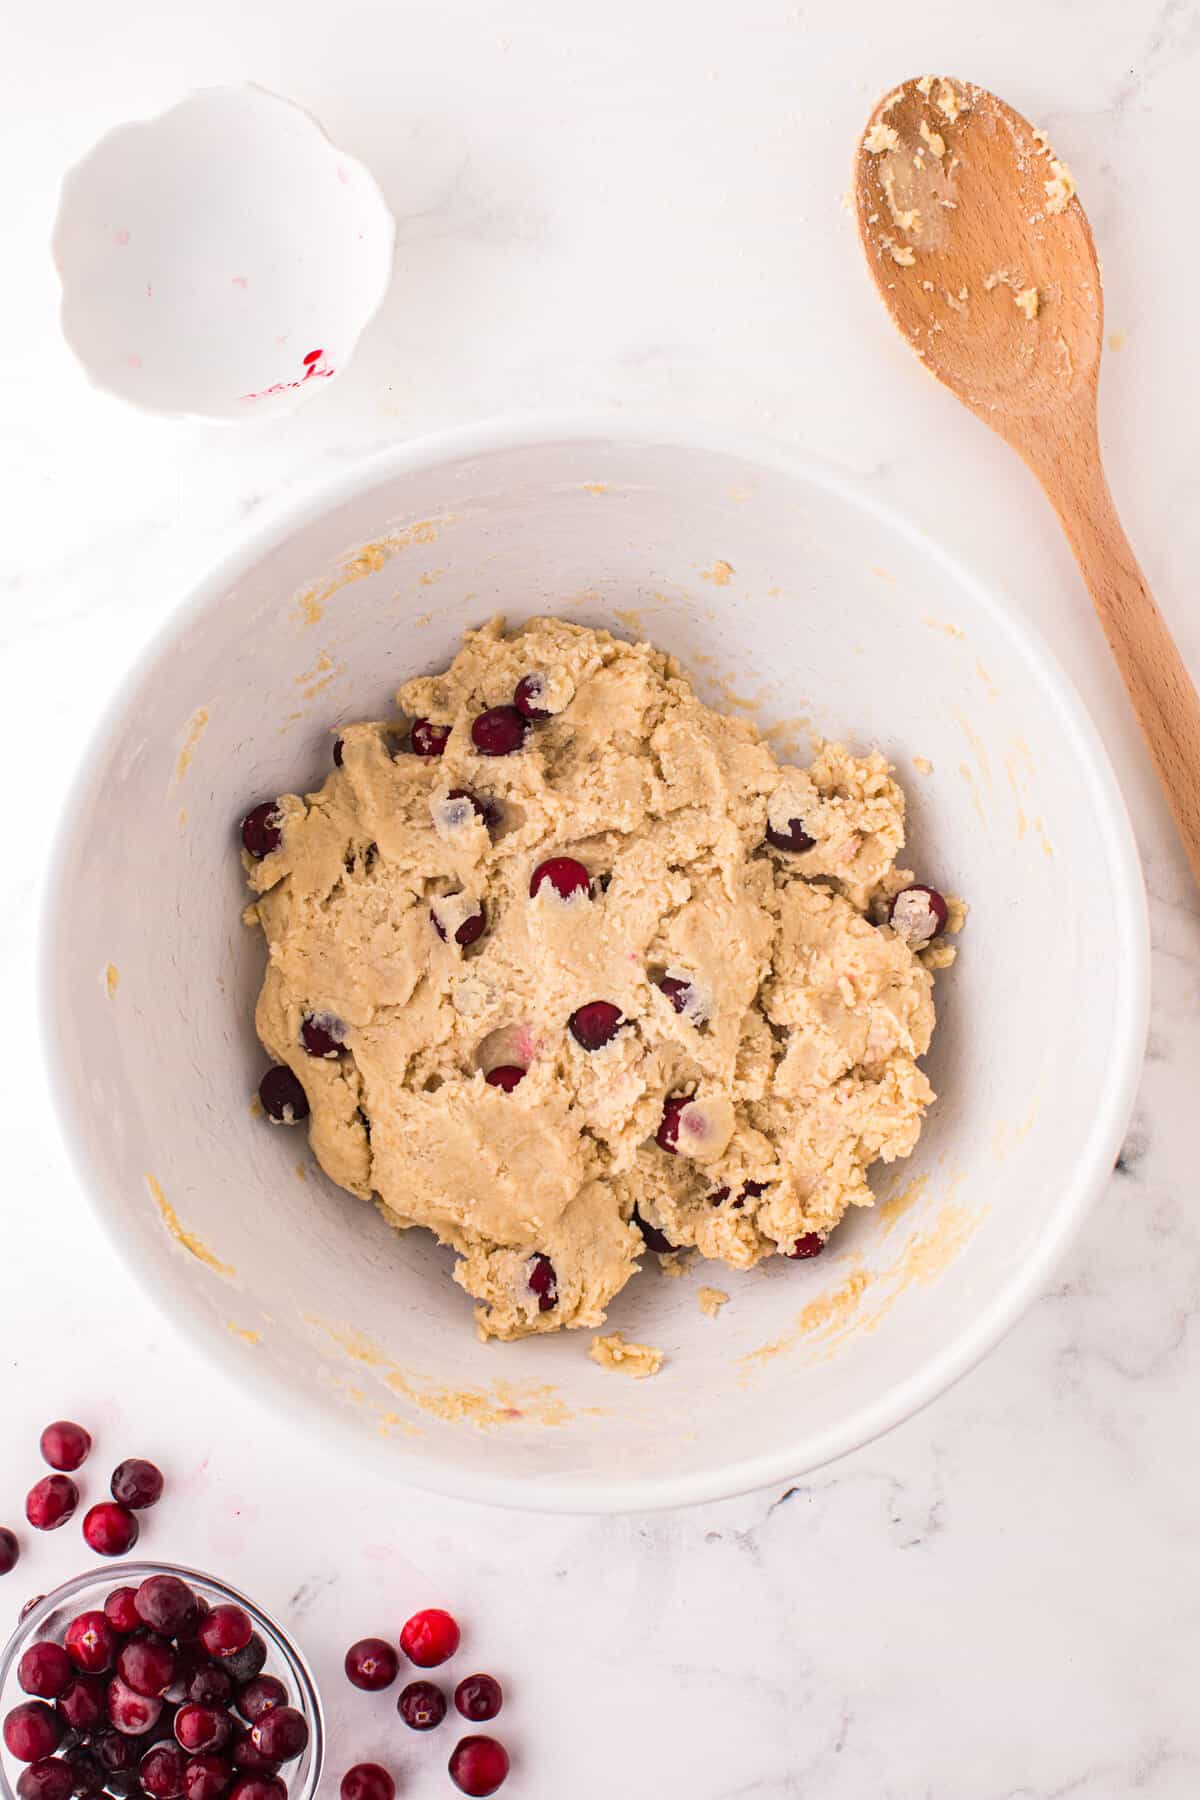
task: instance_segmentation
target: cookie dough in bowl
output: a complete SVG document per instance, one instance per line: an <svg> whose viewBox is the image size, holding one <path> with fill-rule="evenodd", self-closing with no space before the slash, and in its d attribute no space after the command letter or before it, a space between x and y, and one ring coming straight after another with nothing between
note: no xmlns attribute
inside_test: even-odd
<svg viewBox="0 0 1200 1800"><path fill-rule="evenodd" d="M649 1257L685 1247L740 1270L774 1257L816 1256L849 1208L873 1204L867 1171L911 1153L934 1093L919 1063L934 1033L933 972L954 960L943 934L960 926L963 910L895 865L904 845L905 797L883 755L825 744L806 769L782 764L754 724L705 706L667 653L555 618L535 618L508 635L499 620L471 633L446 672L406 681L398 695L402 717L342 726L320 791L263 800L243 824L243 858L269 954L256 1014L257 1033L275 1065L263 1089L266 1116L307 1125L324 1172L399 1228L426 1227L458 1254L454 1277L475 1300L480 1335L505 1339L603 1323L608 1305Z"/></svg>

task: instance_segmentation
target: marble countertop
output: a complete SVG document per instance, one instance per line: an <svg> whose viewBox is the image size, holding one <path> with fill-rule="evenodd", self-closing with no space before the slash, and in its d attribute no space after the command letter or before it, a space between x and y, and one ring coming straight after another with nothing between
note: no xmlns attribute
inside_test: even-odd
<svg viewBox="0 0 1200 1800"><path fill-rule="evenodd" d="M469 1661L508 1680L513 1799L824 1800L1174 1800L1200 1792L1200 1720L1193 1689L1199 1630L1200 1210L1190 1132L1200 1040L1200 908L1079 578L1047 506L1017 460L926 377L884 320L841 203L855 131L879 91L926 66L982 81L1045 127L1076 174L1104 259L1109 332L1101 420L1112 485L1147 572L1195 674L1200 672L1200 409L1195 405L1193 176L1200 0L1008 0L1004 7L864 0L853 10L779 0L681 6L677 0L411 0L403 9L360 0L207 0L202 8L60 0L8 20L0 412L0 731L6 852L0 889L0 1101L5 1163L0 1233L0 1519L17 1512L46 1419L77 1415L98 1431L97 1476L125 1453L156 1456L172 1488L144 1536L146 1551L219 1568L294 1623L327 1681L335 1737L331 1777L363 1754L395 1763L403 1796L446 1793L447 1731L433 1745L401 1732L388 1705L348 1691L336 1670L351 1637L396 1626L413 1603L446 1603L470 1622ZM384 1486L244 1399L151 1315L92 1224L64 1159L37 1055L32 954L40 866L77 748L118 675L179 593L260 510L373 448L447 423L533 409L630 417L643 412L776 437L857 471L1039 621L1102 725L1130 805L1152 899L1155 1003L1144 1083L1124 1154L1055 1285L987 1362L924 1414L870 1448L787 1489L672 1515L588 1521L499 1514ZM248 77L298 99L377 174L400 222L396 286L349 372L291 420L227 430L153 422L89 391L59 339L47 242L60 173L111 123L161 108L190 86ZM0 1611L76 1568L78 1541L66 1533L29 1546Z"/></svg>

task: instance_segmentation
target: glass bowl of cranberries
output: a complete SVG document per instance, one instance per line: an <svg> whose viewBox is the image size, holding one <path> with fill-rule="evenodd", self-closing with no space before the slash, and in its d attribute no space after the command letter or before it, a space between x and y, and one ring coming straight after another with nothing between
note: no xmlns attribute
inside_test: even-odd
<svg viewBox="0 0 1200 1800"><path fill-rule="evenodd" d="M319 1694L303 1654L283 1629L248 1598L211 1575L173 1565L128 1562L75 1578L28 1605L0 1660L0 1800L250 1800L314 1800L323 1763L324 1729Z"/></svg>

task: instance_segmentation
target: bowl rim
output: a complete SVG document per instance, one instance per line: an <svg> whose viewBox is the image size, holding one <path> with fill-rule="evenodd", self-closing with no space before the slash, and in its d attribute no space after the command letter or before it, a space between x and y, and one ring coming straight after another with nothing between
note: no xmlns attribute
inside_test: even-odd
<svg viewBox="0 0 1200 1800"><path fill-rule="evenodd" d="M282 1373L260 1359L258 1379L248 1384L238 1348L157 1291L149 1256L121 1236L74 1127L58 1044L63 1010L58 1001L55 943L70 930L61 875L76 821L86 813L100 756L156 661L254 566L312 520L392 479L504 451L600 444L728 456L817 488L870 513L958 583L989 621L1040 675L1097 803L1101 829L1096 858L1114 900L1118 941L1111 1050L1103 1086L1071 1180L1058 1188L1038 1249L940 1353L801 1446L785 1442L738 1461L680 1474L646 1477L529 1478L461 1468L427 1444L397 1457L395 1444L356 1431L351 1416L330 1407L322 1417L356 1455L399 1482L458 1499L535 1512L587 1515L651 1511L728 1498L795 1479L872 1442L947 1391L993 1349L1044 1288L1111 1172L1133 1110L1149 1025L1150 926L1141 862L1124 798L1102 739L1077 690L1039 630L961 560L874 493L868 482L812 455L769 439L644 418L634 421L534 414L491 419L432 432L373 453L327 479L312 481L241 536L169 612L122 677L90 735L63 804L39 901L38 987L41 1049L52 1099L78 1184L116 1252L129 1265L159 1315L265 1408L291 1409L295 1398Z"/></svg>

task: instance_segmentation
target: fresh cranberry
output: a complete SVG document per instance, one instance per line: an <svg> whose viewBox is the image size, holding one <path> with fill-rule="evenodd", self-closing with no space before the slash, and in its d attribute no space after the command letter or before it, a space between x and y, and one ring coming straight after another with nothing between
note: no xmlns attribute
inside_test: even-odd
<svg viewBox="0 0 1200 1800"><path fill-rule="evenodd" d="M371 1637L357 1641L346 1653L344 1663L346 1676L353 1685L367 1691L380 1691L391 1685L396 1678L399 1667L399 1657L391 1644L381 1638Z"/></svg>
<svg viewBox="0 0 1200 1800"><path fill-rule="evenodd" d="M119 1675L110 1680L106 1699L108 1716L115 1729L130 1736L138 1736L152 1729L157 1722L162 1710L162 1699L138 1693Z"/></svg>
<svg viewBox="0 0 1200 1800"><path fill-rule="evenodd" d="M86 1732L93 1730L105 1716L106 1684L100 1675L81 1674L75 1677L56 1702L56 1709L66 1725L71 1731Z"/></svg>
<svg viewBox="0 0 1200 1800"><path fill-rule="evenodd" d="M344 760L344 738L338 735L334 740L332 748L332 759L336 768L342 768Z"/></svg>
<svg viewBox="0 0 1200 1800"><path fill-rule="evenodd" d="M233 1701L235 1685L225 1668L206 1661L193 1667L189 1673L184 1690L184 1697L192 1703L209 1706L226 1707Z"/></svg>
<svg viewBox="0 0 1200 1800"><path fill-rule="evenodd" d="M528 1266L527 1285L538 1298L539 1312L547 1312L557 1305L558 1297L556 1272L550 1259L541 1253L535 1253Z"/></svg>
<svg viewBox="0 0 1200 1800"><path fill-rule="evenodd" d="M510 1764L508 1754L498 1740L487 1736L473 1735L460 1740L451 1755L448 1767L452 1781L464 1794L474 1797L484 1797L493 1794L502 1784L508 1775Z"/></svg>
<svg viewBox="0 0 1200 1800"><path fill-rule="evenodd" d="M200 1655L196 1642L199 1627L212 1609L207 1599L197 1593L194 1597L194 1609L176 1634L180 1645L190 1645L198 1659Z"/></svg>
<svg viewBox="0 0 1200 1800"><path fill-rule="evenodd" d="M555 893L563 900L568 900L578 893L591 896L591 878L585 866L575 859L564 856L555 856L540 863L532 873L529 890L531 898L535 897L543 884L548 881Z"/></svg>
<svg viewBox="0 0 1200 1800"><path fill-rule="evenodd" d="M270 1709L255 1722L250 1731L251 1742L260 1753L276 1762L292 1761L303 1753L309 1743L309 1728L302 1714L292 1706L278 1706Z"/></svg>
<svg viewBox="0 0 1200 1800"><path fill-rule="evenodd" d="M665 1102L661 1121L655 1135L655 1141L661 1149L673 1155L677 1153L680 1121L683 1110L691 1103L691 1097L686 1095L670 1096Z"/></svg>
<svg viewBox="0 0 1200 1800"><path fill-rule="evenodd" d="M894 931L913 949L921 948L945 929L948 913L946 900L940 892L922 884L915 884L902 890L892 900L887 917Z"/></svg>
<svg viewBox="0 0 1200 1800"><path fill-rule="evenodd" d="M785 1253L788 1258L794 1260L802 1260L811 1258L820 1254L824 1247L824 1240L816 1233L807 1233L797 1238L792 1249Z"/></svg>
<svg viewBox="0 0 1200 1800"><path fill-rule="evenodd" d="M484 1079L487 1084L501 1089L504 1093L512 1093L524 1077L527 1071L517 1065L500 1065L487 1072Z"/></svg>
<svg viewBox="0 0 1200 1800"><path fill-rule="evenodd" d="M476 815L490 828L494 828L500 821L500 811L494 802L486 798L482 798L468 789L454 788L447 793L446 800L464 800L469 801Z"/></svg>
<svg viewBox="0 0 1200 1800"><path fill-rule="evenodd" d="M139 1766L139 1775L142 1787L155 1800L177 1800L183 1792L183 1781L187 1760L183 1752L176 1744L162 1743L150 1748L143 1757Z"/></svg>
<svg viewBox="0 0 1200 1800"><path fill-rule="evenodd" d="M194 1756L186 1763L183 1779L183 1790L184 1800L221 1800L234 1783L234 1772L230 1764L223 1758L211 1753Z"/></svg>
<svg viewBox="0 0 1200 1800"><path fill-rule="evenodd" d="M455 1705L460 1714L471 1722L483 1722L494 1718L502 1708L503 1694L500 1683L488 1674L476 1674L466 1678L459 1683L455 1691Z"/></svg>
<svg viewBox="0 0 1200 1800"><path fill-rule="evenodd" d="M647 1246L651 1250L660 1254L668 1254L676 1248L661 1230L648 1222L636 1207L633 1216L634 1222L638 1227Z"/></svg>
<svg viewBox="0 0 1200 1800"><path fill-rule="evenodd" d="M278 1770L279 1764L261 1753L253 1744L249 1727L235 1733L228 1754L236 1768L244 1772L255 1774L274 1775Z"/></svg>
<svg viewBox="0 0 1200 1800"><path fill-rule="evenodd" d="M233 1720L223 1708L189 1702L180 1707L174 1722L174 1734L181 1747L191 1754L219 1751L225 1747L233 1733Z"/></svg>
<svg viewBox="0 0 1200 1800"><path fill-rule="evenodd" d="M767 841L772 847L782 851L800 853L813 848L816 840L805 831L803 821L797 818L792 818L787 821L786 830L780 830L768 823L766 835Z"/></svg>
<svg viewBox="0 0 1200 1800"><path fill-rule="evenodd" d="M90 1548L99 1555L114 1557L126 1555L136 1544L140 1531L139 1523L134 1513L125 1506L112 1502L102 1502L90 1507L83 1520L83 1536Z"/></svg>
<svg viewBox="0 0 1200 1800"><path fill-rule="evenodd" d="M461 946L466 947L476 941L484 932L486 925L486 912L481 904L477 911L464 920L455 933L455 941ZM431 909L431 920L440 939L446 942L446 933L435 912Z"/></svg>
<svg viewBox="0 0 1200 1800"><path fill-rule="evenodd" d="M117 1671L122 1680L137 1694L154 1697L162 1697L175 1680L178 1664L176 1652L167 1641L151 1637L133 1638L121 1648L117 1660Z"/></svg>
<svg viewBox="0 0 1200 1800"><path fill-rule="evenodd" d="M51 1757L38 1760L25 1768L18 1779L16 1786L18 1800L68 1800L73 1791L74 1775L70 1765L63 1759Z"/></svg>
<svg viewBox="0 0 1200 1800"><path fill-rule="evenodd" d="M113 1668L116 1651L116 1636L103 1611L91 1610L80 1615L70 1622L64 1635L64 1647L74 1666L85 1673L101 1673Z"/></svg>
<svg viewBox="0 0 1200 1800"><path fill-rule="evenodd" d="M625 1021L619 1008L609 1001L596 1000L584 1004L569 1016L568 1024L571 1034L584 1050L590 1052L598 1050L611 1041Z"/></svg>
<svg viewBox="0 0 1200 1800"><path fill-rule="evenodd" d="M281 1778L275 1775L248 1776L239 1780L231 1791L229 1800L288 1800L288 1792L286 1784Z"/></svg>
<svg viewBox="0 0 1200 1800"><path fill-rule="evenodd" d="M400 1635L400 1648L409 1659L419 1667L426 1668L440 1665L456 1654L460 1641L460 1630L454 1618L442 1609L432 1608L416 1613L405 1624Z"/></svg>
<svg viewBox="0 0 1200 1800"><path fill-rule="evenodd" d="M241 1607L229 1604L217 1605L201 1624L198 1634L199 1643L211 1657L224 1658L244 1649L253 1634L251 1620Z"/></svg>
<svg viewBox="0 0 1200 1800"><path fill-rule="evenodd" d="M282 840L282 820L277 801L269 800L261 803L245 816L241 825L241 839L246 850L253 858L261 860L280 847Z"/></svg>
<svg viewBox="0 0 1200 1800"><path fill-rule="evenodd" d="M70 1421L60 1420L51 1423L43 1431L40 1438L40 1450L45 1461L55 1470L71 1472L79 1468L86 1459L92 1447L92 1438L84 1428Z"/></svg>
<svg viewBox="0 0 1200 1800"><path fill-rule="evenodd" d="M252 1724L267 1711L274 1707L288 1703L288 1690L281 1681L271 1675L261 1675L241 1688L237 1696L237 1708L243 1718ZM398 1666L398 1658L389 1645L384 1645L393 1661L393 1679ZM388 1682L369 1684L356 1681L355 1685L379 1687L388 1685ZM379 1644L383 1640L372 1640Z"/></svg>
<svg viewBox="0 0 1200 1800"><path fill-rule="evenodd" d="M8 1527L0 1527L0 1577L8 1573L16 1565L20 1555L20 1545L15 1535Z"/></svg>
<svg viewBox="0 0 1200 1800"><path fill-rule="evenodd" d="M161 1497L164 1486L164 1478L156 1465L143 1458L128 1458L118 1465L111 1476L110 1489L114 1501L130 1509L141 1510L155 1505Z"/></svg>
<svg viewBox="0 0 1200 1800"><path fill-rule="evenodd" d="M300 1037L303 1048L310 1056L327 1059L337 1058L346 1047L341 1034L344 1028L340 1021L333 1019L329 1014L306 1014L301 1025Z"/></svg>
<svg viewBox="0 0 1200 1800"><path fill-rule="evenodd" d="M400 1694L397 1704L397 1710L404 1723L414 1730L421 1732L433 1729L440 1724L447 1711L445 1695L437 1685L429 1681L417 1681L408 1684Z"/></svg>
<svg viewBox="0 0 1200 1800"><path fill-rule="evenodd" d="M259 1085L259 1099L267 1118L274 1123L292 1124L302 1120L309 1115L309 1104L303 1086L291 1069L283 1065L277 1065L268 1070Z"/></svg>
<svg viewBox="0 0 1200 1800"><path fill-rule="evenodd" d="M508 755L520 750L523 746L528 728L528 721L515 705L500 705L489 708L471 722L471 741L478 753L491 757Z"/></svg>
<svg viewBox="0 0 1200 1800"><path fill-rule="evenodd" d="M122 1634L129 1635L140 1628L141 1622L136 1609L136 1590L130 1586L121 1586L110 1592L104 1603L104 1613L113 1629Z"/></svg>
<svg viewBox="0 0 1200 1800"><path fill-rule="evenodd" d="M42 1699L58 1699L74 1677L74 1667L64 1647L57 1642L43 1641L35 1644L25 1651L18 1664L18 1682L24 1692Z"/></svg>
<svg viewBox="0 0 1200 1800"><path fill-rule="evenodd" d="M394 1800L396 1790L393 1777L378 1763L361 1763L354 1766L343 1775L340 1785L340 1800Z"/></svg>
<svg viewBox="0 0 1200 1800"><path fill-rule="evenodd" d="M262 1671L267 1659L266 1645L258 1633L254 1632L243 1649L223 1659L223 1666L229 1673L236 1684L240 1686L256 1678Z"/></svg>
<svg viewBox="0 0 1200 1800"><path fill-rule="evenodd" d="M526 720L535 723L543 722L554 716L541 705L546 693L546 677L539 671L533 671L522 677L518 683L514 695L514 705Z"/></svg>
<svg viewBox="0 0 1200 1800"><path fill-rule="evenodd" d="M199 1610L200 1602L194 1592L178 1576L163 1574L147 1578L137 1589L135 1604L140 1621L163 1636L180 1638L194 1626Z"/></svg>
<svg viewBox="0 0 1200 1800"><path fill-rule="evenodd" d="M413 753L422 758L437 758L442 756L452 728L448 725L436 724L424 717L413 722L410 734L410 740Z"/></svg>
<svg viewBox="0 0 1200 1800"><path fill-rule="evenodd" d="M49 1531L61 1527L74 1513L78 1504L79 1494L76 1485L66 1474L55 1474L41 1479L28 1492L25 1507L27 1520L36 1530Z"/></svg>
<svg viewBox="0 0 1200 1800"><path fill-rule="evenodd" d="M3 1733L4 1742L11 1755L20 1762L30 1763L53 1756L61 1741L63 1733L61 1718L42 1700L33 1700L18 1705L8 1713L4 1720Z"/></svg>
<svg viewBox="0 0 1200 1800"><path fill-rule="evenodd" d="M658 987L668 998L677 1014L681 1014L685 1011L691 999L693 991L692 983L677 977L663 975L657 982Z"/></svg>
<svg viewBox="0 0 1200 1800"><path fill-rule="evenodd" d="M113 1773L131 1770L137 1766L145 1748L134 1738L114 1729L95 1733L91 1739L91 1748L106 1771Z"/></svg>
<svg viewBox="0 0 1200 1800"><path fill-rule="evenodd" d="M67 1748L62 1754L73 1771L73 1795L90 1798L103 1794L110 1778L88 1743L84 1742Z"/></svg>

